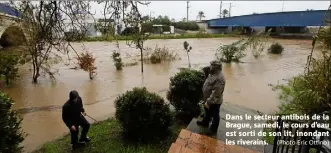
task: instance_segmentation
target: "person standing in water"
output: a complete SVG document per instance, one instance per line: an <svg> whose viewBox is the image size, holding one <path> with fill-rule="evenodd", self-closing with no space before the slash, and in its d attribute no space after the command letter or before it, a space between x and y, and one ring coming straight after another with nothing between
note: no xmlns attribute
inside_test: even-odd
<svg viewBox="0 0 331 153"><path fill-rule="evenodd" d="M222 65L220 61L215 60L210 63L210 71L208 76L203 86L203 101L205 102L204 106L205 112L203 119L201 121L197 121L197 124L201 126L208 127L211 120L212 118L212 124L210 128L210 129L212 133L217 133L218 125L219 127L220 116L219 116L221 104L223 103L223 93L225 86L225 80L222 71Z"/></svg>
<svg viewBox="0 0 331 153"><path fill-rule="evenodd" d="M69 100L63 105L62 112L62 118L64 122L69 129L71 134L71 140L72 148L75 149L81 147L85 145L85 143L90 142L90 138L87 137L88 129L89 131L90 124L85 118L84 116L86 115L85 110L83 106L82 100L77 91L74 90L69 93ZM78 142L79 126L81 126L83 130L82 130L80 138Z"/></svg>

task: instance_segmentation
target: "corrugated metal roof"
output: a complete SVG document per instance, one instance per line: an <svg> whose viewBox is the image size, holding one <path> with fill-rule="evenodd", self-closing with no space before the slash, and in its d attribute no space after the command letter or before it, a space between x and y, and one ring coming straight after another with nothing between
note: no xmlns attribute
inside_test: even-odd
<svg viewBox="0 0 331 153"><path fill-rule="evenodd" d="M17 17L21 17L21 16L20 12L16 10L7 4L5 3L0 3L0 13L2 13L13 16Z"/></svg>
<svg viewBox="0 0 331 153"><path fill-rule="evenodd" d="M284 12L268 13L260 14L256 14L240 16L231 17L225 18L213 19L208 21L208 26L211 27L216 27L237 26L241 26L250 27L254 26L285 27L294 27L315 26L319 26L321 25L324 18L325 13L328 11L324 10L317 10L315 11L304 11ZM327 16L331 18L331 13L330 15L329 11ZM328 24L323 24L326 25Z"/></svg>

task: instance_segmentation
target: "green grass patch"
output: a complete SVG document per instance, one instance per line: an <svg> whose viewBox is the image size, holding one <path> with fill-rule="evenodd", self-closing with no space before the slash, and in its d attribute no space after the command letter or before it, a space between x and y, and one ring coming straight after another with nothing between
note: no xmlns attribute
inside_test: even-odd
<svg viewBox="0 0 331 153"><path fill-rule="evenodd" d="M88 143L85 147L78 149L72 152L77 153L104 153L108 152L121 153L163 153L167 152L171 145L176 140L181 129L186 127L184 125L174 124L170 129L170 135L166 138L162 140L153 142L146 143L138 142L131 142L124 139L121 134L121 128L119 123L114 119L109 119L92 125L88 134L89 137L92 138L92 141ZM44 144L41 149L33 152L35 153L60 153L71 152L70 134L60 139Z"/></svg>

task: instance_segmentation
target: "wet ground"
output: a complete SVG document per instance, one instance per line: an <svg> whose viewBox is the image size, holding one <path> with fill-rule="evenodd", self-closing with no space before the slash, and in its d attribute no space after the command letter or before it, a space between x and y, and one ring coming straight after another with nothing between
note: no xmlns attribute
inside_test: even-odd
<svg viewBox="0 0 331 153"><path fill-rule="evenodd" d="M16 85L11 88L1 88L15 100L14 108L20 112L23 118L23 130L29 134L23 144L28 153L45 142L50 141L68 132L61 118L61 108L63 104L68 98L69 91L74 89L78 91L83 99L84 104L88 114L98 120L104 119L115 113L113 101L117 95L138 86L146 86L150 91L157 92L164 97L169 83L169 78L179 71L178 68L184 67L188 67L188 63L186 53L183 49L183 42L187 41L194 47L190 54L191 63L193 68L200 68L209 64L209 62L215 58L214 54L220 44L229 44L237 39L231 38L218 38L216 39L205 39L151 40L147 42L146 46L153 48L157 45L160 47L167 46L170 50L179 54L182 59L177 61L155 65L149 64L144 64L144 74L140 72L140 65L125 67L122 72L116 70L111 58L112 51L116 49L116 44L107 42L92 42L84 43L84 48L80 43L73 44L74 48L78 51L85 49L93 53L96 58L97 74L94 80L90 81L86 71L69 69L76 66L73 60L69 61L66 59L55 66L59 71L55 81L51 81L48 77L40 78L39 84L31 84L31 77L32 75L28 68L21 68L21 77ZM284 46L285 50L282 55L272 55L265 52L257 60L252 56L250 50L247 51L247 56L241 60L245 63L224 64L223 69L226 80L226 86L224 96L224 101L257 110L266 113L268 113L276 110L278 105L277 92L272 91L268 84L275 84L283 82L282 79L287 79L303 71L303 67L311 48L311 41L307 40L273 40L269 42L278 41ZM128 56L123 60L126 62L132 62L135 56L140 54L137 49L127 46L125 42L120 42L120 50L123 56Z"/></svg>

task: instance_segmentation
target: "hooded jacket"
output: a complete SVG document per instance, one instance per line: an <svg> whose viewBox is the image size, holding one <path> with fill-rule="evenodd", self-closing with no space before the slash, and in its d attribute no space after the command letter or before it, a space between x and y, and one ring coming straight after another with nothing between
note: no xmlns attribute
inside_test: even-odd
<svg viewBox="0 0 331 153"><path fill-rule="evenodd" d="M83 107L82 100L77 91L71 91L69 95L69 100L63 105L62 112L62 118L67 127L69 127L69 129L72 125L76 125L79 123L80 117L83 115L80 113L85 112L85 111ZM74 101L77 97L77 101L76 102Z"/></svg>
<svg viewBox="0 0 331 153"><path fill-rule="evenodd" d="M214 74L210 73L205 82L203 86L203 100L209 104L222 104L223 102L223 93L225 86L225 80L223 75L221 71L218 71L218 72Z"/></svg>

